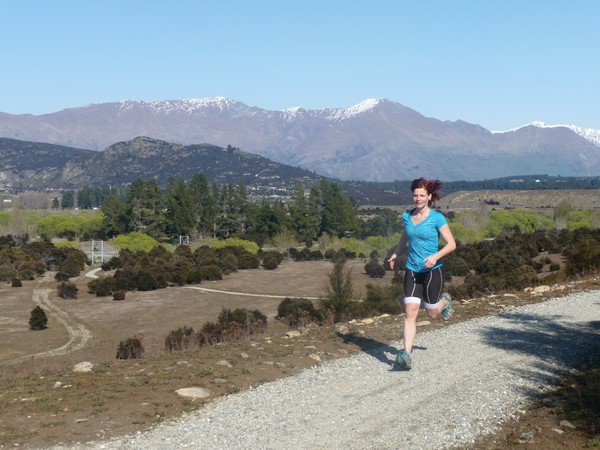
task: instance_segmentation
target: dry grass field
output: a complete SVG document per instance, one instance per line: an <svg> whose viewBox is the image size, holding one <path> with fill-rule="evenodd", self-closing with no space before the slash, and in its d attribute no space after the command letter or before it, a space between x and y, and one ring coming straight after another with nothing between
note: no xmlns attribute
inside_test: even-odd
<svg viewBox="0 0 600 450"><path fill-rule="evenodd" d="M289 329L273 320L278 305L285 296L294 297L317 298L323 294L332 265L329 261L309 262L284 261L275 271L261 269L242 271L225 276L223 280L194 286L176 287L149 292L129 292L123 301L95 297L86 292L87 279L82 277L76 281L79 288L78 298L67 300L56 296L56 283L50 275L44 280L26 282L21 289L3 285L0 291L0 447L39 448L60 442L71 443L102 439L146 429L163 421L175 418L218 397L296 373L321 362L363 351L368 347L398 341L401 335L402 316L379 317L370 323L356 322L345 324L352 332L343 339L331 326L309 327L296 337L285 336ZM264 333L247 340L169 354L164 349L164 340L169 332L183 326L190 326L197 330L207 321L214 321L223 307L230 309L241 307L259 310L269 318L269 326ZM459 321L544 299L523 294L498 300L493 298L457 304L455 320ZM383 279L370 279L363 272L365 260L349 261L356 297L362 297L367 283L388 285L392 279L388 272ZM141 338L145 349L144 358L137 360L116 360L115 355L119 342L135 335ZM42 331L30 331L28 325L29 316L36 303L42 305L49 317L48 328ZM209 398L198 400L180 397L174 391L187 387L203 387L210 391ZM521 425L515 422L500 438L501 447L490 441L480 448L505 448ZM73 367L84 360L93 363L93 369L86 373L74 373ZM528 414L540 428L544 420L555 420L553 411L538 418ZM585 443L585 434L571 433L567 442ZM448 326L444 321L436 320L422 326L429 328ZM552 448L561 438L556 438L537 448ZM559 448L576 448L569 445Z"/></svg>

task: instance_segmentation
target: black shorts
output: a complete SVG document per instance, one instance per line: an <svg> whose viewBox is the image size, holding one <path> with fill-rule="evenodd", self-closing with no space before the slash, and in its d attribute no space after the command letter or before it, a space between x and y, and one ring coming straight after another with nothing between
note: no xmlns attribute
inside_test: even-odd
<svg viewBox="0 0 600 450"><path fill-rule="evenodd" d="M436 309L440 300L441 295L443 291L444 277L441 266L426 272L414 272L407 269L405 273L403 286L404 288L404 304L420 304L428 309Z"/></svg>

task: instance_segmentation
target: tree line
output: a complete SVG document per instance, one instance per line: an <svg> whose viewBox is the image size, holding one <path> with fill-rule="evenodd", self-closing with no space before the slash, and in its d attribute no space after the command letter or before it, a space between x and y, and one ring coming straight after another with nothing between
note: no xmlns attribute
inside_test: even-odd
<svg viewBox="0 0 600 450"><path fill-rule="evenodd" d="M359 225L351 200L345 197L339 184L324 178L307 192L300 182L289 203L279 199L272 200L265 198L258 204L249 200L246 185L210 184L205 176L199 173L187 181L174 178L169 180L164 188L160 187L155 179L135 180L127 188L111 191L103 197L100 209L103 214L103 231L109 238L122 234L134 232L144 233L158 240L179 235L219 238L241 237L261 243L284 231L292 231L296 238L302 241L316 238L323 234L341 237L358 232Z"/></svg>

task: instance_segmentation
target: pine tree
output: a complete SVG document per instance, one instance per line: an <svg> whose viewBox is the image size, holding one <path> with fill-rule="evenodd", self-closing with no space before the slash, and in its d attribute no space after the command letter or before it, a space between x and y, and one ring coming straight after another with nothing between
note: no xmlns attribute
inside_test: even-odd
<svg viewBox="0 0 600 450"><path fill-rule="evenodd" d="M42 330L46 328L48 320L45 312L38 304L31 312L29 323L31 330Z"/></svg>

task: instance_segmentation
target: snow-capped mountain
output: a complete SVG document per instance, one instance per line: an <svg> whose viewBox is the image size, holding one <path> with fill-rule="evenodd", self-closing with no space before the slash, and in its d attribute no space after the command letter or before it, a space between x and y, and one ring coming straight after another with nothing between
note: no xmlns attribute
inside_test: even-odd
<svg viewBox="0 0 600 450"><path fill-rule="evenodd" d="M348 108L331 108L311 110L299 107L270 111L222 97L204 99L170 100L151 102L128 100L114 103L94 104L38 116L0 113L0 137L42 142L101 151L115 143L145 136L177 144L211 144L223 147L230 145L284 164L289 164L339 179L377 181L388 181L425 176L447 180L484 179L523 174L543 174L569 176L594 176L600 174L600 131L570 126L551 126L538 122L505 132L492 132L480 126L461 121L451 122L428 118L400 104L383 99L369 99Z"/></svg>

